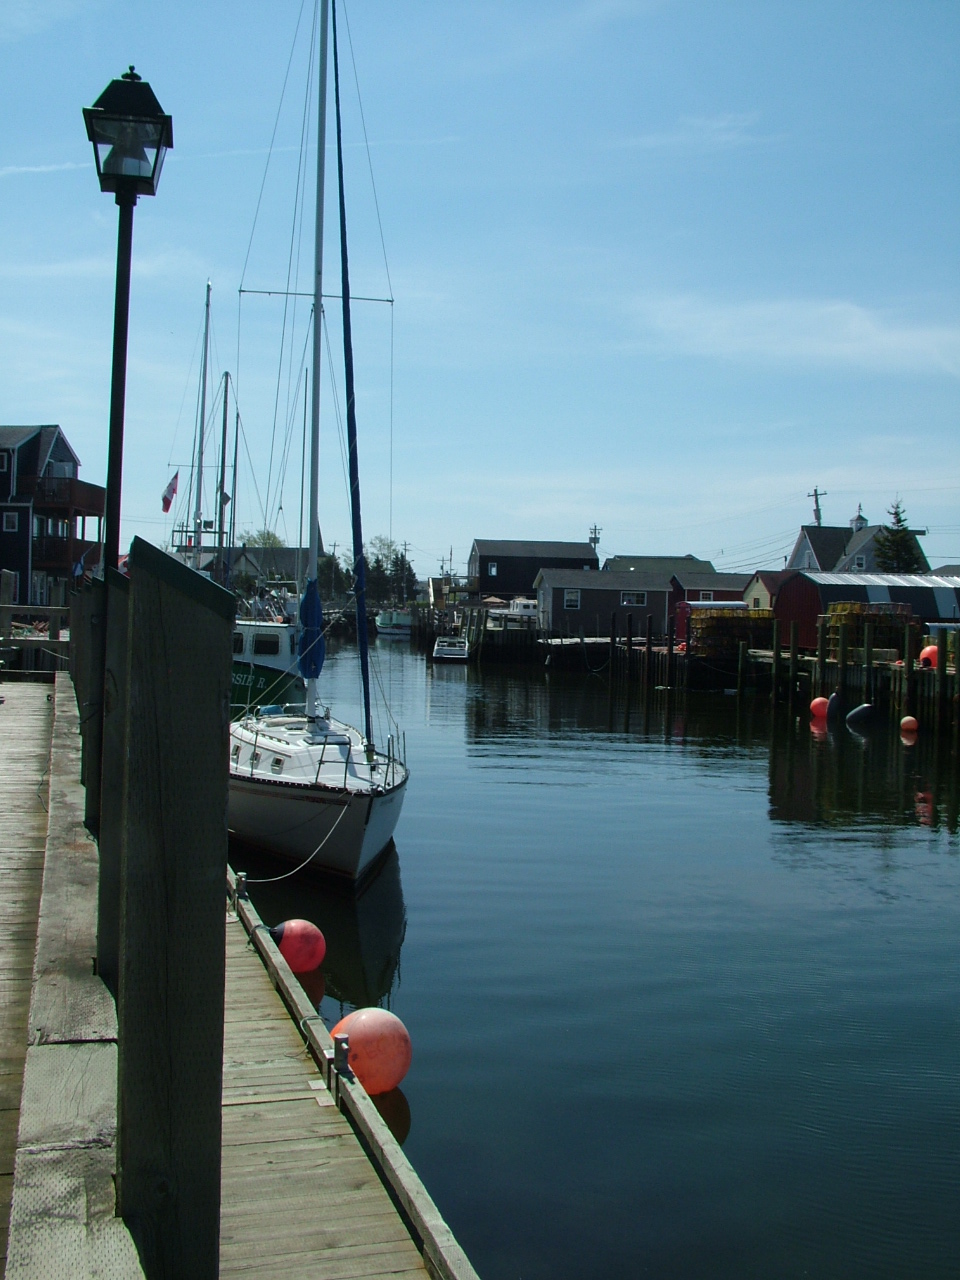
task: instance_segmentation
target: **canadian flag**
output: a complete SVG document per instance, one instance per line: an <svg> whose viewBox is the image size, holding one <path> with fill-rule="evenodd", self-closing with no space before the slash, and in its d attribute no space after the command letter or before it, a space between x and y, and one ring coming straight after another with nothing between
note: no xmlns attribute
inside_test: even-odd
<svg viewBox="0 0 960 1280"><path fill-rule="evenodd" d="M164 513L169 512L173 499L177 492L179 471L178 470L168 484L162 495L162 508Z"/></svg>

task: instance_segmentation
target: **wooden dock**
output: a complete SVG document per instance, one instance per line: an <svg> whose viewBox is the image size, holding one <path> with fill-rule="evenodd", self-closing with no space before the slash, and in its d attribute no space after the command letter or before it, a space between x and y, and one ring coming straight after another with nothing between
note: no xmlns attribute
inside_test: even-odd
<svg viewBox="0 0 960 1280"><path fill-rule="evenodd" d="M84 795L79 779L79 717L72 685L63 672L50 684L0 684L0 865L4 873L4 944L0 952L3 1112L3 1225L7 1280L142 1280L149 1271L116 1208L118 1025L109 991L92 970L97 912L97 849L83 826ZM191 1269L189 1275L340 1280L428 1276L438 1280L477 1280L475 1272L372 1103L354 1079L335 1070L331 1037L249 903L226 895L226 974L223 1067L219 1269Z"/></svg>
<svg viewBox="0 0 960 1280"><path fill-rule="evenodd" d="M314 1277L318 1280L429 1276L420 1252L314 1062L237 915L228 916L223 1096L223 1148L220 1255L220 1277Z"/></svg>
<svg viewBox="0 0 960 1280"><path fill-rule="evenodd" d="M19 1118L38 916L47 832L48 777L52 724L52 707L49 684L0 683L0 809L0 1019L0 1248L5 1258Z"/></svg>

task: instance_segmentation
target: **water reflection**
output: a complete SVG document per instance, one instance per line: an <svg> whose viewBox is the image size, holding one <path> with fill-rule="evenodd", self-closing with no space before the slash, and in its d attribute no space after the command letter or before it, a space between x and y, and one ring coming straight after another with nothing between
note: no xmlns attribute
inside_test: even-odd
<svg viewBox="0 0 960 1280"><path fill-rule="evenodd" d="M884 721L869 736L854 735L844 726L815 733L801 722L791 725L778 725L770 740L769 769L770 815L775 821L845 827L865 820L894 825L921 825L957 834L959 797L957 760L951 741L939 741L931 735L920 735L914 745L904 744L895 728Z"/></svg>
<svg viewBox="0 0 960 1280"><path fill-rule="evenodd" d="M399 971L400 955L407 924L398 856L395 848L388 854L377 874L357 892L331 879L301 873L285 879L271 880L289 870L289 866L247 846L231 845L231 865L249 874L251 898L262 918L269 926L290 918L306 918L317 924L326 938L327 952L322 969L300 979L308 995L318 1007L325 996L343 1006L366 1007L389 1003Z"/></svg>

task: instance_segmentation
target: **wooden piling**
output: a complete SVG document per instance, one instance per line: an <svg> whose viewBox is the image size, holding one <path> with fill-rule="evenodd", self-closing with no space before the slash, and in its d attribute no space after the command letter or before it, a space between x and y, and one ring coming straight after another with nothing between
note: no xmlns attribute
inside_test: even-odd
<svg viewBox="0 0 960 1280"><path fill-rule="evenodd" d="M825 615L821 615L818 619L817 630L817 650L815 683L817 696L822 696L825 690L826 676L827 632L827 619Z"/></svg>
<svg viewBox="0 0 960 1280"><path fill-rule="evenodd" d="M666 675L664 683L668 689L673 687L675 671L674 646L676 622L675 617L671 617L668 626L666 663Z"/></svg>
<svg viewBox="0 0 960 1280"><path fill-rule="evenodd" d="M875 693L875 684L873 666L873 653L874 625L872 621L865 621L863 631L863 641L864 645L863 654L864 685L863 690L864 701L873 703Z"/></svg>
<svg viewBox="0 0 960 1280"><path fill-rule="evenodd" d="M745 690L748 655L748 642L744 640L740 640L738 647L737 686L737 696L738 700L742 697Z"/></svg>
<svg viewBox="0 0 960 1280"><path fill-rule="evenodd" d="M780 679L780 642L779 619L775 618L772 625L772 662L770 699L771 705L775 705L778 699Z"/></svg>
<svg viewBox="0 0 960 1280"><path fill-rule="evenodd" d="M913 630L909 621L904 624L904 637L903 668L901 684L901 698L900 713L901 717L906 715L915 713L914 702L914 674L913 667L914 659Z"/></svg>
<svg viewBox="0 0 960 1280"><path fill-rule="evenodd" d="M99 819L99 870L97 928L97 973L116 997L119 972L120 878L124 788L127 746L126 735L126 713L128 662L129 579L111 568L106 571L106 658L104 672Z"/></svg>
<svg viewBox="0 0 960 1280"><path fill-rule="evenodd" d="M789 683L788 698L789 703L792 707L796 694L797 675L798 665L798 624L796 620L791 620L789 624L789 656L788 679Z"/></svg>
<svg viewBox="0 0 960 1280"><path fill-rule="evenodd" d="M121 854L121 898L118 1015L118 1209L135 1238L147 1280L212 1280L218 1274L225 920L223 897L227 863L226 808L234 599L229 593L137 537L130 552L129 665L126 725L127 763Z"/></svg>
<svg viewBox="0 0 960 1280"><path fill-rule="evenodd" d="M848 660L848 624L842 620L838 625L837 689L843 700L845 694L848 674L847 668Z"/></svg>
<svg viewBox="0 0 960 1280"><path fill-rule="evenodd" d="M633 617L632 613L628 613L626 619L626 676L629 683L631 676L631 670L633 658Z"/></svg>
<svg viewBox="0 0 960 1280"><path fill-rule="evenodd" d="M646 620L644 664L643 678L645 693L649 694L653 682L652 678L653 672L653 614L648 614Z"/></svg>

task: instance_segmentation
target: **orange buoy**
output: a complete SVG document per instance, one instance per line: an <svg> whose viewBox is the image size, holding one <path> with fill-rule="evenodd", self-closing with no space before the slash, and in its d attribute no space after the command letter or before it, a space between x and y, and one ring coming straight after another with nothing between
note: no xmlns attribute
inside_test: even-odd
<svg viewBox="0 0 960 1280"><path fill-rule="evenodd" d="M385 1093L397 1087L407 1073L412 1059L412 1048L409 1035L402 1021L389 1011L375 1007L357 1010L343 1018L331 1031L331 1037L344 1032L349 1036L348 1065L367 1093L373 1095Z"/></svg>
<svg viewBox="0 0 960 1280"><path fill-rule="evenodd" d="M919 662L922 667L935 669L937 666L938 650L936 645L927 645L921 651L919 657Z"/></svg>
<svg viewBox="0 0 960 1280"><path fill-rule="evenodd" d="M911 733L916 733L919 727L917 719L912 716L908 715L901 718L900 727L902 732Z"/></svg>
<svg viewBox="0 0 960 1280"><path fill-rule="evenodd" d="M817 719L825 719L827 714L828 704L828 698L820 696L813 699L810 705L810 709L811 715Z"/></svg>
<svg viewBox="0 0 960 1280"><path fill-rule="evenodd" d="M293 919L278 924L269 930L271 936L277 945L280 952L294 973L305 973L316 969L323 961L326 951L326 944L323 934L317 926L307 920Z"/></svg>

